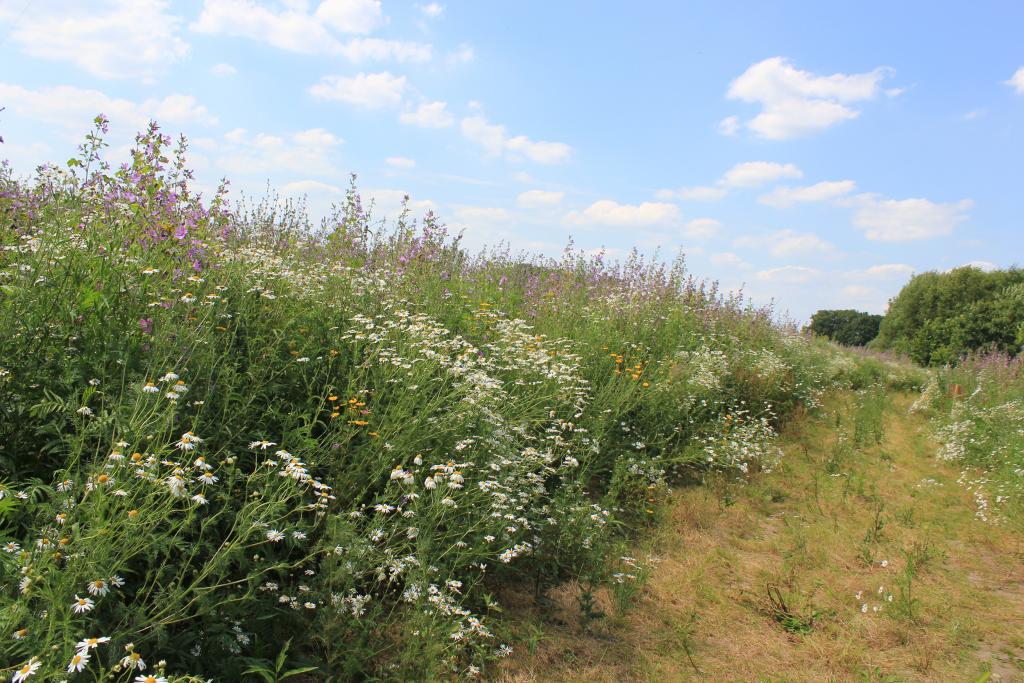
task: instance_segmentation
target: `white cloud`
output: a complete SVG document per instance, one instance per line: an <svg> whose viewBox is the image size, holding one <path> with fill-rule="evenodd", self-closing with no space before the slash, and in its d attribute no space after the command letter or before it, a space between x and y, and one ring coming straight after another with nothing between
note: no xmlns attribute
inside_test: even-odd
<svg viewBox="0 0 1024 683"><path fill-rule="evenodd" d="M101 3L50 2L32 6L29 11L18 13L0 8L0 22L12 27L11 39L28 55L39 58L69 62L95 76L102 78L139 78L149 80L189 54L189 45L178 35L182 19L166 12L168 3L161 0L109 0Z"/></svg>
<svg viewBox="0 0 1024 683"><path fill-rule="evenodd" d="M200 104L191 95L173 94L160 99L150 98L140 103L125 99L111 97L100 91L66 86L47 87L33 90L16 85L0 83L0 100L13 112L42 122L59 125L67 129L77 131L86 129L97 114L103 113L109 118L113 126L138 131L146 127L150 119L166 124L191 124L213 125L217 123L217 118L210 114L206 107Z"/></svg>
<svg viewBox="0 0 1024 683"><path fill-rule="evenodd" d="M512 158L523 157L540 164L556 164L568 161L571 151L571 146L560 142L534 141L525 136L508 137L506 127L499 124L491 124L483 116L465 117L460 124L463 136L481 146L488 156L504 156Z"/></svg>
<svg viewBox="0 0 1024 683"><path fill-rule="evenodd" d="M751 266L740 257L734 253L730 252L722 252L709 255L709 259L714 266L724 266L747 269Z"/></svg>
<svg viewBox="0 0 1024 683"><path fill-rule="evenodd" d="M390 60L402 63L409 62L429 62L433 54L431 46L412 42L371 38L359 38L338 46L337 53L355 63Z"/></svg>
<svg viewBox="0 0 1024 683"><path fill-rule="evenodd" d="M777 186L772 192L763 195L757 199L760 203L779 208L789 207L796 203L829 201L847 195L856 189L856 183L850 179L841 181L823 181L810 186L794 187Z"/></svg>
<svg viewBox="0 0 1024 683"><path fill-rule="evenodd" d="M435 18L441 15L445 11L446 7L436 2L432 2L425 5L417 5L421 12L421 13L430 18Z"/></svg>
<svg viewBox="0 0 1024 683"><path fill-rule="evenodd" d="M528 173L524 171L517 171L511 175L511 179L517 182L525 184L536 184L537 181Z"/></svg>
<svg viewBox="0 0 1024 683"><path fill-rule="evenodd" d="M517 204L523 207L533 208L554 206L558 204L563 200L565 193L556 191L548 191L536 189L520 193L517 197Z"/></svg>
<svg viewBox="0 0 1024 683"><path fill-rule="evenodd" d="M741 236L733 240L732 246L765 250L774 256L783 257L816 253L820 254L833 252L834 248L832 244L812 233L801 233L788 229L765 234Z"/></svg>
<svg viewBox="0 0 1024 683"><path fill-rule="evenodd" d="M310 87L309 91L315 98L343 101L354 105L372 109L397 106L401 103L406 84L406 76L397 77L386 71L378 73L360 73L353 77L330 75L322 77L320 82Z"/></svg>
<svg viewBox="0 0 1024 683"><path fill-rule="evenodd" d="M225 77L236 75L238 73L237 68L230 64L226 63L217 63L210 70L213 75Z"/></svg>
<svg viewBox="0 0 1024 683"><path fill-rule="evenodd" d="M599 225L621 227L645 227L677 223L680 217L679 210L675 204L646 202L637 205L621 204L609 199L603 199L595 202L581 212L577 211L569 212L564 218L564 222L571 225Z"/></svg>
<svg viewBox="0 0 1024 683"><path fill-rule="evenodd" d="M913 198L901 200L885 199L873 194L861 194L840 203L854 208L853 225L864 230L868 239L893 242L919 240L951 234L956 226L969 218L966 212L973 206L972 200L964 200L954 203L935 203L923 198Z"/></svg>
<svg viewBox="0 0 1024 683"><path fill-rule="evenodd" d="M190 26L193 30L201 33L242 37L267 43L280 49L306 54L335 53L341 44L318 18L305 12L303 8L285 10L278 12L250 0L205 0L201 16Z"/></svg>
<svg viewBox="0 0 1024 683"><path fill-rule="evenodd" d="M743 188L754 187L786 178L800 178L804 174L796 165L762 161L740 162L728 170L716 182L714 186L697 186L683 187L676 190L662 189L655 192L655 197L662 200L703 201L718 201L728 194L729 188Z"/></svg>
<svg viewBox="0 0 1024 683"><path fill-rule="evenodd" d="M718 130L720 134L727 136L735 136L740 127L740 122L738 116L728 116L720 121L718 125Z"/></svg>
<svg viewBox="0 0 1024 683"><path fill-rule="evenodd" d="M224 133L224 143L216 146L216 161L219 167L234 175L267 175L284 171L306 175L310 174L326 176L336 174L337 170L330 160L330 153L344 141L322 128L309 129L282 136L263 133L251 134L240 127Z"/></svg>
<svg viewBox="0 0 1024 683"><path fill-rule="evenodd" d="M706 239L711 238L720 233L722 226L721 222L717 220L709 218L699 218L688 221L683 228L683 234L688 237L695 239Z"/></svg>
<svg viewBox="0 0 1024 683"><path fill-rule="evenodd" d="M880 90L880 82L889 73L889 69L879 68L867 73L849 74L838 73L827 76L820 76L796 68L782 57L773 57L754 64L730 84L727 94L729 98L761 105L761 113L743 124L757 135L769 139L787 139L820 132L842 121L856 118L860 112L848 105L875 98Z"/></svg>
<svg viewBox="0 0 1024 683"><path fill-rule="evenodd" d="M724 187L754 187L785 178L799 178L803 176L803 172L793 164L783 164L772 162L754 161L737 164L726 172L718 182Z"/></svg>
<svg viewBox="0 0 1024 683"><path fill-rule="evenodd" d="M240 37L267 43L277 48L302 54L339 55L357 63L372 60L388 60L420 62L431 59L431 46L418 43L370 38L355 38L347 42L340 40L336 34L367 34L385 22L379 0L323 0L311 14L305 1L289 3L279 10L248 0L205 0L202 12L191 27L194 31L207 34Z"/></svg>
<svg viewBox="0 0 1024 683"><path fill-rule="evenodd" d="M1005 83L1015 89L1018 94L1024 95L1024 66L1022 66Z"/></svg>
<svg viewBox="0 0 1024 683"><path fill-rule="evenodd" d="M380 0L325 0L316 8L315 17L321 22L342 33L368 34L384 22Z"/></svg>
<svg viewBox="0 0 1024 683"><path fill-rule="evenodd" d="M416 167L416 162L414 159L403 157L389 157L384 160L387 164L395 168L410 169Z"/></svg>
<svg viewBox="0 0 1024 683"><path fill-rule="evenodd" d="M849 271L846 276L856 279L882 279L887 280L902 279L907 277L915 272L915 268L911 265L899 263L893 263L889 264L879 264L860 270Z"/></svg>
<svg viewBox="0 0 1024 683"><path fill-rule="evenodd" d="M447 103L443 101L424 102L414 110L408 110L401 113L399 118L402 123L427 128L443 128L453 125L455 119L447 109Z"/></svg>
<svg viewBox="0 0 1024 683"><path fill-rule="evenodd" d="M822 273L819 269L804 266L788 265L787 266L759 271L754 276L760 280L785 284L805 284L819 277Z"/></svg>

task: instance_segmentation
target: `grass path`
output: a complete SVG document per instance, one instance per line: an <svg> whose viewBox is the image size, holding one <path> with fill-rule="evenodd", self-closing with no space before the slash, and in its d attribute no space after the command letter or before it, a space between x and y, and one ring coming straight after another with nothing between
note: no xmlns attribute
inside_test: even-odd
<svg viewBox="0 0 1024 683"><path fill-rule="evenodd" d="M583 628L573 586L563 588L546 614L522 608L519 653L498 677L507 683L534 681L1024 681L1024 539L1006 529L977 521L971 496L958 486L959 468L935 459L924 419L908 413L911 396L888 396L881 443L860 449L837 442L839 432L854 433L857 419L853 396L834 397L820 416L795 420L783 434L784 465L742 487L721 479L676 491L670 517L646 550L662 559L630 610L618 614L609 595L599 596L607 616Z"/></svg>

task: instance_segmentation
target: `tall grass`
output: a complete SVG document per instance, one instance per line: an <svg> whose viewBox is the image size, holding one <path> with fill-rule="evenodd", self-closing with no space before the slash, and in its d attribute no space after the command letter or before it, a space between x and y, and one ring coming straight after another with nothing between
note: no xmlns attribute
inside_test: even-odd
<svg viewBox="0 0 1024 683"><path fill-rule="evenodd" d="M589 586L619 583L628 575L616 560L622 537L649 525L674 474L685 469L717 469L741 474L779 457L771 442L779 422L796 409L814 408L827 388L868 384L866 362L773 325L771 313L688 276L681 258L669 266L634 255L619 265L568 249L560 260L464 251L433 216L376 222L355 190L317 227L297 207L270 202L232 210L221 192L206 201L193 192L182 139L175 149L155 125L138 137L131 163L113 170L102 161L106 121L102 119L68 168L44 167L29 181L0 172L0 517L3 521L0 592L0 672L19 677L190 680L187 675L244 681L245 672L315 666L317 680L422 680L479 675L488 662L511 651L496 635L502 625L496 594L509 585L531 586L538 595L571 578Z"/></svg>

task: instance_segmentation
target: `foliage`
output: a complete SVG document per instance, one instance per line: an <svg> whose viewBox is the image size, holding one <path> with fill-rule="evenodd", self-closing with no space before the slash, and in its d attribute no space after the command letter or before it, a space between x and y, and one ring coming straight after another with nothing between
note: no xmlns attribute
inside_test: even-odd
<svg viewBox="0 0 1024 683"><path fill-rule="evenodd" d="M77 673L113 681L133 681L141 670L173 680L281 678L316 665L318 680L432 680L479 675L487 663L512 651L493 636L501 588L511 585L533 586L537 596L570 579L592 591L644 572L618 560L621 541L656 520L670 480L684 470L723 470L736 475L770 466L781 456L771 442L786 415L818 406L823 392L838 386L867 386L888 362L849 354L775 325L770 312L688 276L681 259L670 265L633 255L618 265L568 248L560 260L464 251L432 215L382 225L364 208L355 187L318 228L297 207L272 201L229 209L223 190L206 203L193 191L182 139L175 150L155 125L138 137L130 164L112 170L102 159L106 121L100 117L79 158L22 182L0 170L0 518L3 522L0 616L0 674L28 669L41 680ZM301 667L287 663L290 643Z"/></svg>
<svg viewBox="0 0 1024 683"><path fill-rule="evenodd" d="M816 335L828 338L837 343L849 346L865 346L877 336L883 316L871 314L854 310L819 310L812 316L809 327L810 331Z"/></svg>
<svg viewBox="0 0 1024 683"><path fill-rule="evenodd" d="M975 267L965 266L945 273L929 272L914 276L891 302L872 347L890 349L903 354L924 365L941 365L954 363L970 351L990 349L1014 355L1022 348L1024 320L1024 270L1017 268L985 272Z"/></svg>

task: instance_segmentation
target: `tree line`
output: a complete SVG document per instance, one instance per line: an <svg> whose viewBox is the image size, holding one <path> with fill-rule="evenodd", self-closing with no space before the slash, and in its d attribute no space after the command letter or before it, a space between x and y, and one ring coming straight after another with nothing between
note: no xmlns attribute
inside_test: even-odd
<svg viewBox="0 0 1024 683"><path fill-rule="evenodd" d="M848 346L866 346L879 350L890 350L907 356L923 365L942 365L955 363L966 354L979 350L993 350L1016 356L1024 346L1024 270L1014 267L1004 270L984 271L976 267L966 266L945 272L927 272L914 276L889 303L888 312L883 316L852 310L820 310L812 316L808 329L814 334Z"/></svg>

